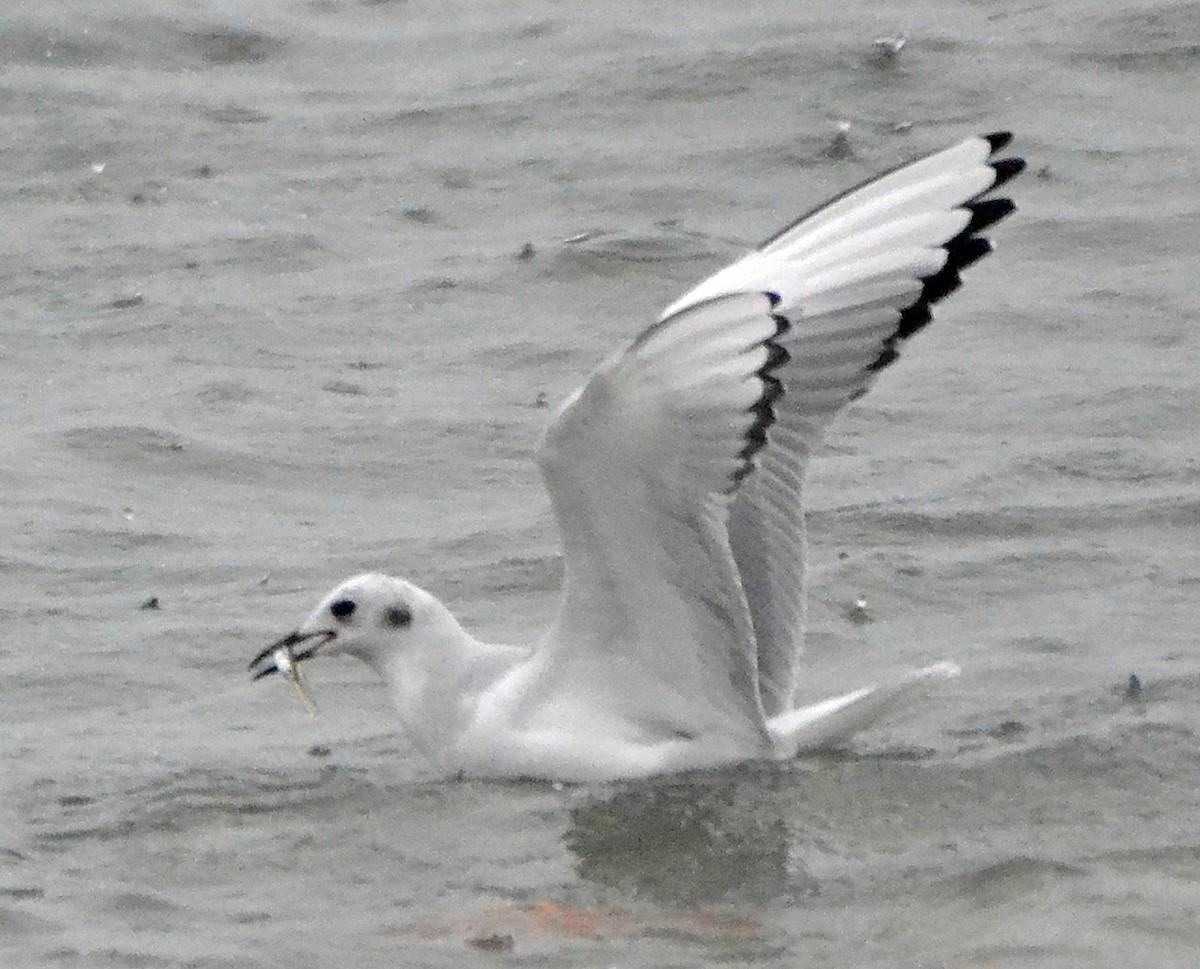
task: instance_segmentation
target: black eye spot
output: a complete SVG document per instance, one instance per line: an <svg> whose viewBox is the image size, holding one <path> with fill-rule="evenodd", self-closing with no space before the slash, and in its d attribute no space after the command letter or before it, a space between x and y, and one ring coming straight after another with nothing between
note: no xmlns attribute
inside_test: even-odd
<svg viewBox="0 0 1200 969"><path fill-rule="evenodd" d="M390 627L395 628L399 628L407 626L412 622L412 615L410 610L405 606L394 606L389 608L384 612L383 619L385 624Z"/></svg>
<svg viewBox="0 0 1200 969"><path fill-rule="evenodd" d="M356 604L353 600L347 599L339 599L332 603L330 607L330 612L335 618L342 619L347 619L353 614L356 608Z"/></svg>

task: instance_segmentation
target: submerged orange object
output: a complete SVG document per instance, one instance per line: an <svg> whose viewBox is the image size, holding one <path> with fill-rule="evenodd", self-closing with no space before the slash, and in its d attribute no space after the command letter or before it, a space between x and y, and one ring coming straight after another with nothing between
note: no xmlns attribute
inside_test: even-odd
<svg viewBox="0 0 1200 969"><path fill-rule="evenodd" d="M668 915L642 915L626 910L565 904L549 901L526 904L497 902L489 904L476 916L453 917L437 923L422 923L396 940L402 942L459 940L474 947L492 951L509 951L521 945L551 940L585 942L636 938L642 936L669 936L696 941L725 943L758 939L762 927L748 917L712 909Z"/></svg>

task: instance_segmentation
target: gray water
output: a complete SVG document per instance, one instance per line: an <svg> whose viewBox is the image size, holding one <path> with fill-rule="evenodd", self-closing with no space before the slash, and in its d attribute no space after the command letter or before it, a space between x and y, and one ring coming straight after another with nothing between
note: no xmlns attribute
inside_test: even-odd
<svg viewBox="0 0 1200 969"><path fill-rule="evenodd" d="M0 963L7 967L642 966L1067 967L1194 966L1200 941L1200 812L1197 807L1200 592L1200 383L1200 8L1194 3L953 3L437 4L343 0L119 0L66 5L30 0L0 15L0 534L0 730ZM956 658L965 675L839 755L694 778L586 788L442 781L397 733L384 690L352 662L310 666L321 715L313 720L283 683L249 684L244 663L343 577L371 568L408 575L449 602L480 636L528 642L550 616L558 580L557 538L532 458L546 408L691 283L812 205L883 168L977 132L1013 127L1031 169L1011 187L1022 210L995 232L997 248L871 392L839 420L812 474L813 585L806 697L853 687L904 666ZM872 40L907 31L899 57L879 60ZM848 153L830 150L840 121L849 121Z"/></svg>

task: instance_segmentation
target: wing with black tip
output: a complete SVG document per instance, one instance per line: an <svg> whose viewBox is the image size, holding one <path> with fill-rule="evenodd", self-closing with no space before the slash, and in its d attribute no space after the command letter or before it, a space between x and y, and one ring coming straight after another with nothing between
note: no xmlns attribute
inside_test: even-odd
<svg viewBox="0 0 1200 969"><path fill-rule="evenodd" d="M767 716L791 709L803 639L805 604L804 581L805 536L802 499L803 478L809 455L834 416L851 400L865 393L877 372L895 360L904 341L930 322L930 308L961 285L960 273L992 250L984 232L1015 209L1012 201L993 193L1025 168L1021 158L996 158L1012 138L1007 132L974 138L895 169L845 193L797 220L747 255L703 282L667 309L668 315L731 291L766 290L781 295L777 311L793 324L781 341L791 359L775 372L784 390L756 470L739 491L730 513L730 542L752 618L758 652L758 677Z"/></svg>
<svg viewBox="0 0 1200 969"><path fill-rule="evenodd" d="M757 657L751 619L729 542L728 509L767 443L781 389L775 374L788 363L781 342L788 323L775 312L776 296L761 292L743 292L700 301L652 326L602 368L566 403L546 433L538 458L563 537L565 565L563 602L545 650L536 691L544 710L560 698L562 709L620 711L625 722L642 724L642 732L682 738L723 737L746 756L770 751L757 686Z"/></svg>

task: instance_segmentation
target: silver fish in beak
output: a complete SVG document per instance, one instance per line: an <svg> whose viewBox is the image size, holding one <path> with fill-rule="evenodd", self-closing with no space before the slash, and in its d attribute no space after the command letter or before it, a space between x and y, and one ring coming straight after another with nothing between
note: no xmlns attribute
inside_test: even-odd
<svg viewBox="0 0 1200 969"><path fill-rule="evenodd" d="M319 631L306 634L293 632L268 646L255 656L248 666L254 674L253 681L277 672L292 683L312 715L316 716L318 709L314 699L300 672L299 663L314 656L323 645L336 635L330 631ZM294 647L314 639L320 639L318 643L298 651ZM273 659L273 664L256 670L268 658Z"/></svg>

